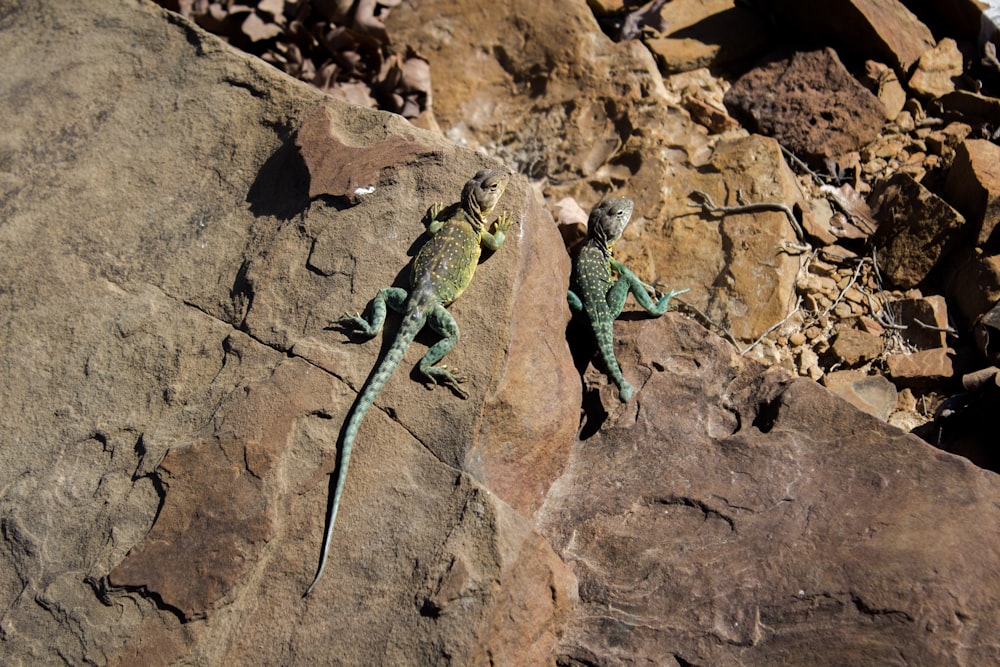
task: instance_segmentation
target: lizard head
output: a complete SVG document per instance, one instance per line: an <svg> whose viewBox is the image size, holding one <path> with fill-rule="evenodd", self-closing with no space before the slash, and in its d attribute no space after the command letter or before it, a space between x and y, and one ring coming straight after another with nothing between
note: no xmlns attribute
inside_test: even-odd
<svg viewBox="0 0 1000 667"><path fill-rule="evenodd" d="M477 216L480 222L484 222L496 206L504 192L510 178L509 174L501 171L485 169L476 173L472 179L468 181L463 189L461 201L464 210Z"/></svg>
<svg viewBox="0 0 1000 667"><path fill-rule="evenodd" d="M615 242L619 239L630 219L633 211L634 204L632 200L627 198L610 198L603 201L591 211L588 221L588 237L609 252Z"/></svg>

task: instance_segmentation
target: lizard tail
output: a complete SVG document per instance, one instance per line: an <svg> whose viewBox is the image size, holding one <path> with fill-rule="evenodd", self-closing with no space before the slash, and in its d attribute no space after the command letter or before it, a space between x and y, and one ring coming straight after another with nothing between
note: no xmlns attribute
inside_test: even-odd
<svg viewBox="0 0 1000 667"><path fill-rule="evenodd" d="M320 561L315 577L303 596L308 596L323 574L327 560L334 526L344 488L351 455L356 436L363 420L375 399L400 363L410 345L425 323L426 315L422 310L414 309L406 314L394 341L386 355L370 375L352 407L342 433L342 440L337 468L337 475L332 494L332 501L329 507Z"/></svg>
<svg viewBox="0 0 1000 667"><path fill-rule="evenodd" d="M629 401L633 393L633 387L625 379L615 356L612 329L613 323L605 327L600 327L595 333L599 353L609 376L619 389L619 399L624 403Z"/></svg>

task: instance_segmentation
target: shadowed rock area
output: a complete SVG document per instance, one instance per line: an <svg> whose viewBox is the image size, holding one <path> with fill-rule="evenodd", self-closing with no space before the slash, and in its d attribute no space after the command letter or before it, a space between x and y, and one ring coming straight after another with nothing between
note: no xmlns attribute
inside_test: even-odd
<svg viewBox="0 0 1000 667"><path fill-rule="evenodd" d="M525 178L516 176L500 204L516 220L505 247L485 258L467 292L451 308L463 336L445 362L468 376L469 400L421 384L412 370L436 336L420 335L361 427L325 576L309 598L301 597L317 566L339 433L350 404L399 326L396 316L373 341L354 341L329 323L363 308L381 287L408 284L408 263L422 241L424 211L434 202L452 203L473 172L499 163L394 116L341 103L232 48L151 2L0 2L0 111L8 121L0 145L0 652L10 664L245 665L991 664L1000 661L1000 479L872 417L809 380L756 363L684 314L651 319L630 310L615 326L617 357L637 396L624 406L586 351L567 346L569 260L555 222ZM724 205L773 199L806 206L775 140L738 132L714 138L669 96L641 45L608 41L582 0L548 12L544 3L519 3L490 15L469 2L466 14L451 14L426 1L435 20L413 19L414 3L392 13L392 32L426 49L438 93L436 111L452 139L472 141L516 118L498 152L522 167L554 150L551 193L590 201L609 191L632 191L642 212L619 255L650 279L669 269L697 304L745 338L759 336L791 307L800 261L779 248L802 241L780 210L717 216L687 198L696 189ZM968 145L964 168L982 177L970 217L983 242L992 239L995 189L986 177L990 146ZM845 335L835 353L859 361L877 354L874 341ZM475 59L495 78L459 107ZM916 297L913 311L942 326L948 318ZM489 107L487 93L508 96L515 111ZM436 55L459 52L450 80ZM572 30L573 39L553 40L559 26ZM940 330L928 345L945 350Z"/></svg>

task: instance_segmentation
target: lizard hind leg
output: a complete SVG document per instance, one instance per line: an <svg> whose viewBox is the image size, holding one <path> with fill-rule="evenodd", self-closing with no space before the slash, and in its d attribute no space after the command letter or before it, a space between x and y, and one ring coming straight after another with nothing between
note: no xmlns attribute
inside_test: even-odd
<svg viewBox="0 0 1000 667"><path fill-rule="evenodd" d="M463 399L468 398L468 394L458 386L467 379L443 366L435 366L457 343L460 337L457 323L451 314L440 304L436 304L428 314L427 323L431 329L444 337L430 348L418 364L419 372L435 383L448 386Z"/></svg>
<svg viewBox="0 0 1000 667"><path fill-rule="evenodd" d="M337 320L337 324L368 337L374 336L381 330L386 316L387 306L397 312L401 313L405 312L405 303L408 295L405 289L396 287L382 288L370 303L369 308L371 319L369 320L361 316L346 316Z"/></svg>

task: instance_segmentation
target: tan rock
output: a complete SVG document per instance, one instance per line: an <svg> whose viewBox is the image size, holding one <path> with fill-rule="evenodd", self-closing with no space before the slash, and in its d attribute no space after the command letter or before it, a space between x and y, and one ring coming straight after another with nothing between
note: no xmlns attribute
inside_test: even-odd
<svg viewBox="0 0 1000 667"><path fill-rule="evenodd" d="M929 295L903 299L891 302L890 307L893 313L893 320L898 324L906 327L901 333L903 340L917 350L924 350L947 347L947 336L945 331L949 326L949 321L947 303L944 297L939 295Z"/></svg>
<svg viewBox="0 0 1000 667"><path fill-rule="evenodd" d="M766 24L757 13L736 5L733 0L677 0L664 4L659 13L666 29L661 36L644 41L656 57L662 71L666 74L689 71L702 67L719 66L738 60L750 60L765 52L768 48Z"/></svg>
<svg viewBox="0 0 1000 667"><path fill-rule="evenodd" d="M961 249L950 262L949 277L946 284L947 296L966 325L970 325L980 316L992 308L1000 299L1000 255L986 255L973 249Z"/></svg>
<svg viewBox="0 0 1000 667"><path fill-rule="evenodd" d="M887 120L892 121L898 117L906 102L906 93L895 71L891 68L881 63L869 60L865 64L867 79L872 90L884 107Z"/></svg>
<svg viewBox="0 0 1000 667"><path fill-rule="evenodd" d="M845 400L864 412L878 418L883 421L887 421L897 404L897 391L893 383L881 375L867 375L861 371L845 370L825 374L822 382L831 392Z"/></svg>
<svg viewBox="0 0 1000 667"><path fill-rule="evenodd" d="M962 75L963 69L963 59L955 41L950 38L942 38L936 46L928 50L921 55L914 71L909 80L909 87L918 94L936 98L955 91L954 79Z"/></svg>

